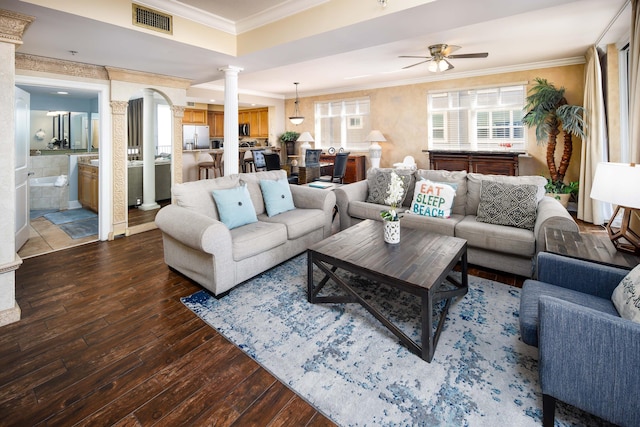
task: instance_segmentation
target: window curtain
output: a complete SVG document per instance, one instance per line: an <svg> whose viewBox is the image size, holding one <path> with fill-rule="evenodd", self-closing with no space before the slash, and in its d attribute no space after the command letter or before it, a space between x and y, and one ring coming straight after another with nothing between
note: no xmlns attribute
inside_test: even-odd
<svg viewBox="0 0 640 427"><path fill-rule="evenodd" d="M634 163L640 163L640 13L639 9L640 5L640 0L632 0L631 32L629 56L629 129L630 161Z"/></svg>
<svg viewBox="0 0 640 427"><path fill-rule="evenodd" d="M143 140L143 98L139 98L137 99L129 100L127 109L128 129L128 148L137 147L142 146ZM139 157L141 154L141 149L138 153Z"/></svg>
<svg viewBox="0 0 640 427"><path fill-rule="evenodd" d="M608 145L605 108L602 78L602 72L597 48L594 44L586 53L585 80L584 99L586 136L583 142L581 152L580 181L578 204L578 219L598 225L602 225L611 215L611 205L592 199L590 195L597 164L603 161L608 161Z"/></svg>

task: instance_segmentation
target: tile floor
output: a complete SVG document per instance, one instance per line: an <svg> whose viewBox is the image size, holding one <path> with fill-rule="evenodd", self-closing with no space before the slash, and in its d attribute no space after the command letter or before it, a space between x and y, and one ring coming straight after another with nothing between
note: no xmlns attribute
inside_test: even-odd
<svg viewBox="0 0 640 427"><path fill-rule="evenodd" d="M23 259L83 244L97 240L99 236L93 235L78 239L73 239L58 226L43 217L30 220L30 235L28 240L22 248L18 251L18 255Z"/></svg>

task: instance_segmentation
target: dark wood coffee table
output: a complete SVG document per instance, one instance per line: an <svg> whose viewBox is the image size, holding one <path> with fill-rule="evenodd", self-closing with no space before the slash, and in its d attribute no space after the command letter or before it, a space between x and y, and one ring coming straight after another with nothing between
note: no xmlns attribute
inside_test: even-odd
<svg viewBox="0 0 640 427"><path fill-rule="evenodd" d="M451 302L456 297L466 295L468 288L467 265L467 240L410 229L401 229L401 243L393 245L385 243L383 239L382 222L367 219L310 247L308 251L308 301L312 303L359 303L400 339L403 344L426 361L431 362ZM389 320L386 316L358 294L354 288L335 273L337 269L342 269L421 297L421 330L422 346L419 345ZM320 292L329 280L334 282L348 295L330 296L320 296ZM433 331L433 317L434 303L447 300L437 322L437 329ZM448 275L459 261L461 265L461 281ZM314 283L314 266L320 269L325 275L319 283ZM454 286L443 286L444 281Z"/></svg>

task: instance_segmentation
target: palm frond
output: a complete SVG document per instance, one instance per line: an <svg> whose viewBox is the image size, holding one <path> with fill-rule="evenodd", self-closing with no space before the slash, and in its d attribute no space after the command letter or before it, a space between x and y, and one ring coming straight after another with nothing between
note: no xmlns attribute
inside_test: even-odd
<svg viewBox="0 0 640 427"><path fill-rule="evenodd" d="M563 105L557 109L556 113L562 124L562 129L566 132L584 139L585 137L585 124L583 115L584 113L584 107L575 105Z"/></svg>

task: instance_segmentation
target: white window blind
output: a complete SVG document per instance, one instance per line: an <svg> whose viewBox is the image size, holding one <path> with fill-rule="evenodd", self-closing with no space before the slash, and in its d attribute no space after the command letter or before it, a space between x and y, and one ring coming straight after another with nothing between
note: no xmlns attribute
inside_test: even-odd
<svg viewBox="0 0 640 427"><path fill-rule="evenodd" d="M429 133L428 140L430 149L458 150L524 150L526 146L526 134L522 120L526 94L526 85L510 85L510 86L431 93L428 94L428 125Z"/></svg>
<svg viewBox="0 0 640 427"><path fill-rule="evenodd" d="M333 147L337 149L342 148L346 151L358 151L367 150L370 144L364 140L371 130L370 119L370 99L366 98L320 102L315 102L315 148L322 148Z"/></svg>

